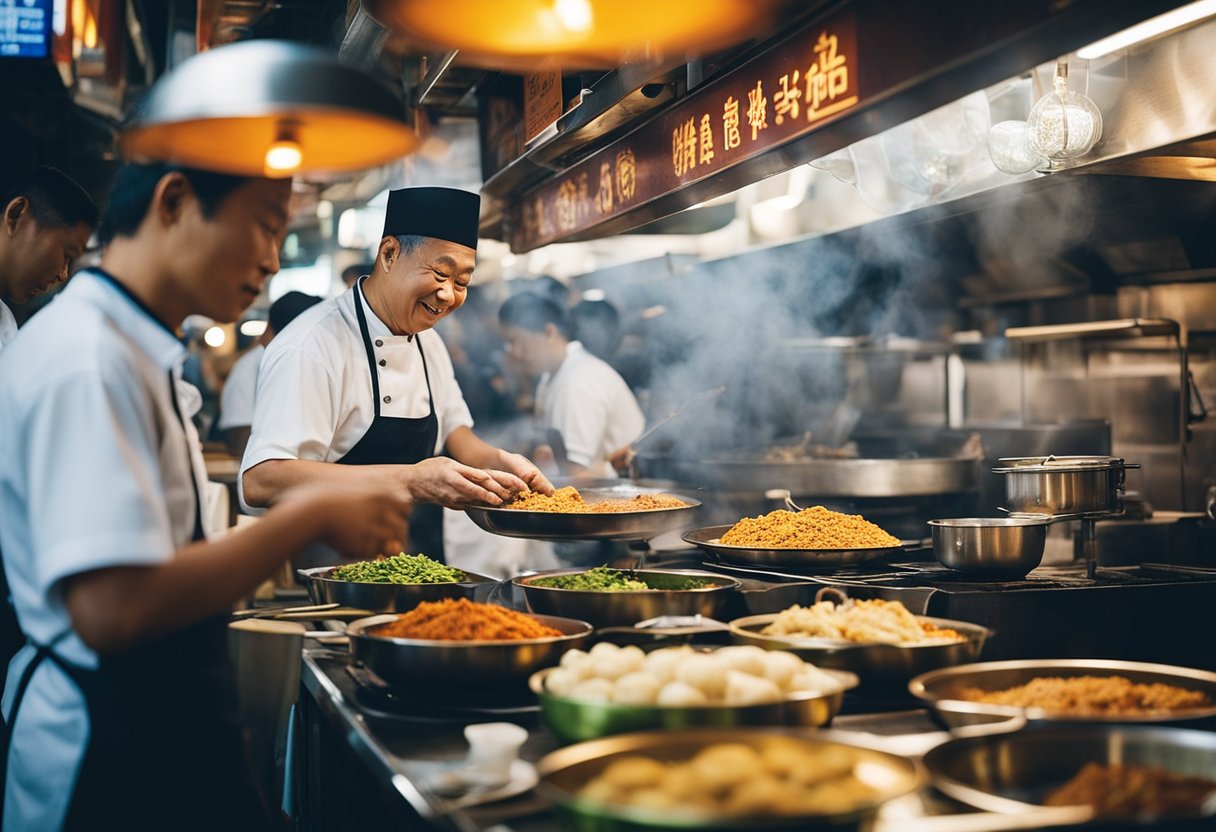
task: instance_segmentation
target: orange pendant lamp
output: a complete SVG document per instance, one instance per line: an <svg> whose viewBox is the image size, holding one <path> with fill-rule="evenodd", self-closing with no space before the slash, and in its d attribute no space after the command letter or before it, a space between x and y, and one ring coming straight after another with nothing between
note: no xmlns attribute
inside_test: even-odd
<svg viewBox="0 0 1216 832"><path fill-rule="evenodd" d="M166 162L219 172L250 176L286 177L296 174L333 173L368 168L395 160L415 149L419 139L404 119L405 109L395 92L377 78L339 61L335 53L283 41L255 40L226 45L192 56L156 82L129 119L118 141L124 157L130 160Z"/></svg>
<svg viewBox="0 0 1216 832"><path fill-rule="evenodd" d="M630 58L685 52L704 52L743 41L770 22L778 3L773 0L362 0L363 9L382 25L436 47L459 50L465 57L483 58L483 62L516 65L524 61L555 57L567 64L611 65Z"/></svg>

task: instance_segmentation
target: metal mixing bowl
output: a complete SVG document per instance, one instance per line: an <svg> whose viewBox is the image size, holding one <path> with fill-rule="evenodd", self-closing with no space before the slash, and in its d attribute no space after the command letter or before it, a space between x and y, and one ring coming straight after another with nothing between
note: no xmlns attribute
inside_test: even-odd
<svg viewBox="0 0 1216 832"><path fill-rule="evenodd" d="M564 828L601 832L639 832L643 830L685 830L830 829L837 832L859 828L877 813L883 803L916 790L923 782L923 772L915 762L893 754L860 747L831 731L796 733L784 728L779 732L760 729L698 729L625 734L573 745L544 756L537 765L541 780L537 790L553 803ZM794 742L808 746L813 750L844 749L856 756L858 772L866 771L867 781L879 791L876 798L854 810L829 814L806 814L771 817L735 817L700 815L599 803L580 796L581 789L615 760L624 756L640 755L667 762L685 761L704 748L717 743L743 743L759 749L772 742Z"/></svg>
<svg viewBox="0 0 1216 832"><path fill-rule="evenodd" d="M468 641L405 639L378 636L371 632L376 627L396 620L398 615L386 614L360 619L348 625L352 660L363 664L390 685L407 688L416 695L459 696L463 694L484 695L503 690L525 691L529 676L540 669L558 664L564 651L584 646L593 630L591 625L583 621L540 615L531 616L538 621L561 632L561 637L504 641Z"/></svg>
<svg viewBox="0 0 1216 832"><path fill-rule="evenodd" d="M553 669L545 669L530 678L530 687L539 697L543 718L550 731L563 743L577 742L634 731L704 727L727 728L746 726L773 726L782 725L816 727L828 724L840 711L845 691L855 688L859 682L856 674L832 670L822 670L840 682L842 688L832 693L801 692L790 695L778 702L745 706L723 704L685 707L637 706L582 700L559 696L546 690L544 683Z"/></svg>
<svg viewBox="0 0 1216 832"><path fill-rule="evenodd" d="M515 578L512 583L522 588L529 608L534 612L585 620L597 627L618 626L631 626L638 622L665 615L680 616L700 615L715 619L741 582L733 578L697 570L634 570L629 574L653 588L649 590L622 591L569 590L538 585L536 581L545 578L583 573L585 568L549 571ZM694 578L708 585L694 589L668 589L684 578Z"/></svg>
<svg viewBox="0 0 1216 832"><path fill-rule="evenodd" d="M1040 564L1044 553L1047 529L1051 522L1050 518L1005 517L1001 518L967 518L930 520L934 552L938 562L951 569L996 580L1021 578Z"/></svg>
<svg viewBox="0 0 1216 832"><path fill-rule="evenodd" d="M432 602L448 599L468 598L472 600L484 600L497 583L494 579L464 570L465 580L458 582L419 584L373 583L335 580L329 577L336 567L328 566L308 569L299 569L297 573L308 589L313 604L337 603L343 606L374 612L407 612L423 602Z"/></svg>

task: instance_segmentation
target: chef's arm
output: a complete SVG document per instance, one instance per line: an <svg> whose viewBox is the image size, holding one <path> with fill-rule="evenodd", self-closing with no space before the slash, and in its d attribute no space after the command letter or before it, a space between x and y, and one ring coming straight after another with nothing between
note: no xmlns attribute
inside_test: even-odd
<svg viewBox="0 0 1216 832"><path fill-rule="evenodd" d="M257 523L213 541L191 543L177 550L169 560L155 566L124 566L96 569L63 579L63 596L75 630L88 646L102 654L123 651L144 642L171 634L227 609L273 573L280 564L313 542L322 541L349 557L370 558L382 552L400 551L409 504L397 497L355 490L309 489L287 498Z"/></svg>
<svg viewBox="0 0 1216 832"><path fill-rule="evenodd" d="M494 447L480 438L467 426L460 426L447 436L445 446L451 456L464 464L484 469L490 472L505 472L510 478L498 478L499 483L514 491L521 490L512 480L516 478L531 490L551 495L553 488L551 483L532 462L523 456Z"/></svg>

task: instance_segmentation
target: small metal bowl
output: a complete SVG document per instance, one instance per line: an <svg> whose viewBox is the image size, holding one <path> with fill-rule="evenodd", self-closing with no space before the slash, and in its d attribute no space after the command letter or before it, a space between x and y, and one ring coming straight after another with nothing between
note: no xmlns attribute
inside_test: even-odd
<svg viewBox="0 0 1216 832"><path fill-rule="evenodd" d="M336 566L299 569L296 573L306 585L313 604L337 603L343 606L375 612L406 612L425 602L465 598L472 600L483 600L497 583L494 579L464 570L465 581L421 584L403 584L341 581L330 577Z"/></svg>
<svg viewBox="0 0 1216 832"><path fill-rule="evenodd" d="M577 744L550 753L536 764L541 778L537 790L552 803L564 828L600 832L640 832L644 830L705 830L822 829L840 832L862 828L887 801L913 792L923 784L924 774L918 763L896 755L856 745L833 731L794 733L787 729L772 731L761 729L703 729L625 734ZM694 813L690 806L684 813L600 803L579 795L585 785L619 757L641 755L665 762L686 761L709 745L720 743L741 743L759 749L772 742L799 743L817 751L845 749L856 755L856 772L866 772L867 780L879 793L871 800L851 811L766 817L731 817Z"/></svg>
<svg viewBox="0 0 1216 832"><path fill-rule="evenodd" d="M469 641L406 639L377 636L372 631L376 627L397 620L397 614L386 614L360 619L348 625L346 632L350 639L352 661L363 664L390 685L407 688L412 694L474 698L499 691L526 692L529 676L538 670L558 664L564 651L584 646L594 628L584 621L540 615L531 616L541 623L558 630L562 635L548 638L502 641Z"/></svg>
<svg viewBox="0 0 1216 832"><path fill-rule="evenodd" d="M799 692L777 702L745 706L719 704L687 707L631 706L605 702L581 700L555 695L544 688L551 668L534 673L530 680L531 690L538 695L545 724L561 743L580 742L610 735L638 731L703 727L726 728L749 726L795 726L816 727L827 725L839 713L846 691L857 687L859 680L855 674L832 670L822 670L841 684L841 689L831 693Z"/></svg>
<svg viewBox="0 0 1216 832"><path fill-rule="evenodd" d="M570 590L539 585L535 582L548 577L578 574L587 570L581 568L549 571L514 578L513 583L523 590L529 609L536 613L576 618L587 621L597 627L632 626L638 622L662 616L687 616L698 615L715 619L724 608L731 594L742 585L736 579L698 570L635 570L630 574L653 588L649 590L618 591ZM693 589L668 589L683 578L693 578L706 582L706 586Z"/></svg>
<svg viewBox="0 0 1216 832"><path fill-rule="evenodd" d="M736 643L751 644L765 648L787 650L822 669L834 669L856 673L863 687L904 686L913 677L930 670L971 662L978 658L991 631L981 626L964 622L921 616L916 617L939 627L954 629L964 638L959 641L918 646L905 646L883 643L859 643L819 638L772 635L764 635L761 631L776 619L777 613L743 617L730 622L731 637Z"/></svg>
<svg viewBox="0 0 1216 832"><path fill-rule="evenodd" d="M934 553L938 562L950 569L993 580L1022 578L1041 563L1045 546L1047 529L1051 521L1049 517L969 518L930 520Z"/></svg>

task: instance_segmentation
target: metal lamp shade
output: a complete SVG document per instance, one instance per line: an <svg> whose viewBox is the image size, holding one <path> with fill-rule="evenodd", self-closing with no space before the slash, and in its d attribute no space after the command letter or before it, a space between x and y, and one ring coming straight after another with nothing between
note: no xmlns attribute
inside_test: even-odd
<svg viewBox="0 0 1216 832"><path fill-rule="evenodd" d="M191 57L156 83L131 118L119 141L124 157L130 160L174 163L224 173L251 176L276 175L266 170L267 152L276 141L291 140L300 150L300 164L277 175L347 171L383 164L411 152L418 144L417 134L403 121L404 107L390 88L359 69L341 63L336 56L323 50L280 41L259 40L226 45Z"/></svg>
<svg viewBox="0 0 1216 832"><path fill-rule="evenodd" d="M434 46L461 51L462 60L481 58L488 65L513 66L523 61L557 57L565 64L610 65L627 58L682 51L704 51L741 42L772 19L777 0L629 0L362 0L363 9L382 25Z"/></svg>

